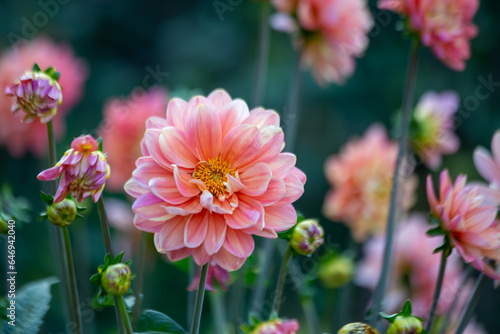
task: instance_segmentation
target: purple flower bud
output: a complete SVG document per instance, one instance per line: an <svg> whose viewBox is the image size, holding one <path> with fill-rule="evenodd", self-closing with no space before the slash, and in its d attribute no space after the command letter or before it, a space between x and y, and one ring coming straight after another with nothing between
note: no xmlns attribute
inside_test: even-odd
<svg viewBox="0 0 500 334"><path fill-rule="evenodd" d="M294 228L290 242L290 246L298 253L304 255L309 255L313 253L319 246L323 244L323 237L324 233L323 229L316 220L308 219L301 222Z"/></svg>
<svg viewBox="0 0 500 334"><path fill-rule="evenodd" d="M101 286L109 293L115 295L122 296L129 290L132 277L132 273L129 267L123 263L119 263L110 266L102 273Z"/></svg>

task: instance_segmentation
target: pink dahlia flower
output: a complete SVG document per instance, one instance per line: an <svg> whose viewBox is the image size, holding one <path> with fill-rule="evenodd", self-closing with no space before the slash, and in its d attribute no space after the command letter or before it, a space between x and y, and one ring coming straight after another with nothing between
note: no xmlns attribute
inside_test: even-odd
<svg viewBox="0 0 500 334"><path fill-rule="evenodd" d="M392 185L392 179L396 161L397 149L397 144L388 140L385 128L376 125L369 128L362 138L352 140L342 149L340 153L329 158L325 164L325 174L333 188L326 196L323 208L324 215L332 220L344 222L351 230L351 234L356 241L362 242L369 236L385 229L388 213L389 201ZM400 182L401 186L399 200L400 207L404 210L409 209L414 201L414 191L417 182L415 176L411 177Z"/></svg>
<svg viewBox="0 0 500 334"><path fill-rule="evenodd" d="M145 123L148 118L152 116L164 117L167 105L167 94L165 90L161 88L156 88L149 92L138 96L132 96L128 99L123 99L113 98L106 103L103 114L105 127L104 126L99 129L99 134L103 139L106 150L108 154L107 161L113 170L112 174L107 182L107 189L113 191L118 192L123 191L123 187L126 182L130 178L135 167L135 162L141 155L140 144L146 130Z"/></svg>
<svg viewBox="0 0 500 334"><path fill-rule="evenodd" d="M489 182L489 188L483 187L480 188L482 193L486 196L486 200L495 205L500 205L500 130L495 132L491 144L491 153L483 147L476 148L473 155L474 163L478 171L483 178Z"/></svg>
<svg viewBox="0 0 500 334"><path fill-rule="evenodd" d="M436 196L430 175L427 179L427 195L432 214L437 218L442 229L449 234L452 244L458 251L465 261L492 278L499 279L500 277L488 263L486 259L492 259L500 262L500 228L495 220L497 213L496 207L484 203L485 197L481 195L478 187L466 186L466 175L459 175L452 185L447 169L440 174L439 191L439 198Z"/></svg>
<svg viewBox="0 0 500 334"><path fill-rule="evenodd" d="M37 177L39 180L46 181L53 180L62 175L60 180L58 189L54 197L54 202L57 203L63 200L69 193L81 203L88 197L91 196L93 201L97 202L101 195L106 181L110 174L109 166L106 162L106 158L103 153L99 151L97 141L89 135L79 137L72 141L71 147L54 167L48 169L40 173Z"/></svg>
<svg viewBox="0 0 500 334"><path fill-rule="evenodd" d="M201 96L193 97L188 103L175 97L168 105L166 118L151 117L146 124L146 131L142 146L143 156L136 161L137 168L125 186L126 192L137 199L133 206L136 227L142 230L155 233L155 244L158 251L167 254L170 260L176 261L192 255L197 265L202 265L212 259L223 268L230 271L238 270L254 249L253 234L276 239L276 232L289 229L296 223L297 215L292 205L302 194L306 176L295 165L296 157L289 153L281 153L284 147L283 131L279 126L279 116L275 111L258 108L249 111L245 102L239 99L233 100L224 90L216 90L206 98Z"/></svg>
<svg viewBox="0 0 500 334"><path fill-rule="evenodd" d="M53 67L62 74L58 82L63 90L63 102L57 109L57 116L53 120L56 139L61 138L65 132L65 118L68 113L78 102L82 95L85 81L88 75L87 65L80 59L76 58L69 45L57 44L46 38L39 37L26 44L4 52L0 57L0 89L3 93L6 88L18 79L36 63L43 69ZM39 122L33 122L29 124L21 124L24 113L11 114L12 98L0 94L0 146L6 147L12 156L21 156L28 151L38 156L42 156L47 151L47 134L46 125Z"/></svg>
<svg viewBox="0 0 500 334"><path fill-rule="evenodd" d="M459 138L454 134L453 116L457 111L459 104L459 97L455 92L449 91L440 94L432 91L424 94L415 109L414 114L414 119L417 128L416 133L413 139L413 147L415 151L429 168L436 169L441 163L441 156L455 153L459 148L460 143Z"/></svg>
<svg viewBox="0 0 500 334"><path fill-rule="evenodd" d="M418 33L423 44L431 49L438 59L453 70L460 71L464 70L465 66L465 61L470 58L470 39L474 38L477 34L477 28L472 21L475 14L479 6L479 0L442 0L438 1L432 0L379 0L378 5L379 8L393 11L406 16L408 19L409 28Z"/></svg>
<svg viewBox="0 0 500 334"><path fill-rule="evenodd" d="M206 282L206 289L209 291L216 292L219 286L222 290L227 290L227 285L231 283L231 278L229 272L223 268L214 263L209 266L208 270ZM198 289L201 272L201 268L199 268L197 274L188 287L188 291L194 291Z"/></svg>
<svg viewBox="0 0 500 334"><path fill-rule="evenodd" d="M432 299L440 264L441 255L432 253L440 245L440 241L435 238L427 237L426 232L429 228L426 216L422 214L413 214L396 226L392 270L390 277L389 290L385 297L384 312L393 313L398 312L406 300L410 299L412 303L413 315L421 317L427 316ZM364 247L364 257L360 262L356 272L355 280L358 285L374 290L377 284L382 266L385 239L383 235L379 234L367 242ZM452 255L446 266L442 293L438 306L438 314L444 314L448 310L463 279L460 262L457 256Z"/></svg>
<svg viewBox="0 0 500 334"><path fill-rule="evenodd" d="M299 325L298 321L294 319L284 320L278 318L278 319L269 320L269 321L261 323L252 331L251 330L250 334L296 334L299 329Z"/></svg>
<svg viewBox="0 0 500 334"><path fill-rule="evenodd" d="M367 35L374 24L365 0L301 0L293 1L273 0L273 4L280 13L273 17L271 23L278 30L298 32L296 43L301 50L303 63L311 68L318 83L323 84L331 82L343 83L347 77L351 76L355 68L355 59L362 56L368 45L368 39Z"/></svg>

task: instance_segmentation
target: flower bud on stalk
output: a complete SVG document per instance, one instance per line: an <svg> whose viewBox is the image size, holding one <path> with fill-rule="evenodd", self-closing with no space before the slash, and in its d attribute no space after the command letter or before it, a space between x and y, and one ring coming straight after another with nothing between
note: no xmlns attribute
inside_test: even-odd
<svg viewBox="0 0 500 334"><path fill-rule="evenodd" d="M309 255L315 252L318 247L323 244L323 237L324 233L323 229L316 220L312 219L306 219L297 224L292 233L290 241L290 246L298 253L304 255Z"/></svg>
<svg viewBox="0 0 500 334"><path fill-rule="evenodd" d="M129 290L132 278L132 273L130 269L127 265L122 263L118 263L110 266L102 273L101 286L109 293L113 295L122 296Z"/></svg>
<svg viewBox="0 0 500 334"><path fill-rule="evenodd" d="M77 209L75 203L71 200L65 199L59 203L55 203L49 206L47 210L47 217L51 223L57 226L62 227L67 227L73 222L76 217L77 213Z"/></svg>
<svg viewBox="0 0 500 334"><path fill-rule="evenodd" d="M379 334L377 330L368 325L364 323L357 322L355 323L350 323L344 326L339 330L337 334L354 334L352 333L361 334Z"/></svg>
<svg viewBox="0 0 500 334"><path fill-rule="evenodd" d="M417 318L413 316L401 316L400 314L388 328L387 334L418 334L422 333L423 328L422 327L422 321Z"/></svg>

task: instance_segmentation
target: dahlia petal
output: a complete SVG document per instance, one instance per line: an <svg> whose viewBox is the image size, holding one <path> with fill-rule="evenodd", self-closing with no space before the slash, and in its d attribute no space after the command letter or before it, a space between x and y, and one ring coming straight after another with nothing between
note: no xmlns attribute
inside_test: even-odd
<svg viewBox="0 0 500 334"><path fill-rule="evenodd" d="M163 200L157 197L153 193L149 192L138 197L132 206L132 210L137 214L146 219L153 221L163 221L169 219L171 216L163 207L165 203Z"/></svg>
<svg viewBox="0 0 500 334"><path fill-rule="evenodd" d="M200 246L203 242L205 238L207 233L208 223L208 217L209 213L206 209L200 213L191 215L185 227L184 232L184 244L186 247L193 248Z"/></svg>
<svg viewBox="0 0 500 334"><path fill-rule="evenodd" d="M261 129L262 139L262 145L259 151L251 161L252 164L255 164L259 162L268 162L276 157L280 153L283 148L284 142L284 134L282 129L272 126Z"/></svg>
<svg viewBox="0 0 500 334"><path fill-rule="evenodd" d="M226 224L223 216L218 214L210 214L209 217L207 233L205 238L204 245L206 251L208 255L212 255L218 252L222 245L225 239L226 229L227 225Z"/></svg>
<svg viewBox="0 0 500 334"><path fill-rule="evenodd" d="M174 174L175 182L177 186L178 190L183 196L190 197L196 196L201 192L197 184L190 182L192 179L192 177L184 171L180 170L175 164L174 167Z"/></svg>
<svg viewBox="0 0 500 334"><path fill-rule="evenodd" d="M246 187L241 181L234 177L228 174L226 175L233 191L233 192L237 192L243 189L246 189Z"/></svg>
<svg viewBox="0 0 500 334"><path fill-rule="evenodd" d="M167 125L177 128L184 131L184 114L186 110L187 106L187 102L179 98L173 98L168 104L166 114L166 119Z"/></svg>
<svg viewBox="0 0 500 334"><path fill-rule="evenodd" d="M497 130L494 135L492 139L491 147L491 151L496 164L499 165L500 165L500 130Z"/></svg>
<svg viewBox="0 0 500 334"><path fill-rule="evenodd" d="M270 206L265 208L265 214L264 218L265 224L265 228L273 229L278 232L287 230L295 225L297 221L297 214L294 208L291 204L287 204L283 205L276 205Z"/></svg>
<svg viewBox="0 0 500 334"><path fill-rule="evenodd" d="M500 184L500 167L496 165L492 158L487 150L482 147L479 147L475 149L473 156L474 163L479 173L482 177L490 182L496 182Z"/></svg>
<svg viewBox="0 0 500 334"><path fill-rule="evenodd" d="M426 181L426 186L427 196L431 209L431 210L437 207L439 203L439 202L436 197L434 190L434 185L433 187L432 179L430 175L428 175ZM437 214L435 211L434 214Z"/></svg>
<svg viewBox="0 0 500 334"><path fill-rule="evenodd" d="M146 129L156 129L160 130L165 127L169 125L167 121L163 118L155 116L150 116L146 121Z"/></svg>
<svg viewBox="0 0 500 334"><path fill-rule="evenodd" d="M255 245L252 236L239 230L235 230L231 228L227 228L225 241L223 244L223 248L227 250L230 253L236 256L241 258L245 258L249 257L252 253L254 249Z"/></svg>
<svg viewBox="0 0 500 334"><path fill-rule="evenodd" d="M232 100L230 96L225 90L221 89L215 89L207 98L208 100L212 102L217 113L219 113L219 117L220 117L220 113L226 105L230 103ZM222 120L221 118L221 123L223 123Z"/></svg>
<svg viewBox="0 0 500 334"><path fill-rule="evenodd" d="M156 233L160 232L160 231L164 223L166 222L162 221L151 221L143 218L137 215L134 216L134 220L133 222L135 227L140 230L151 233Z"/></svg>
<svg viewBox="0 0 500 334"><path fill-rule="evenodd" d="M93 192L92 191L91 197L93 202L96 203L98 203L97 202L101 196L104 189L104 183L100 188Z"/></svg>
<svg viewBox="0 0 500 334"><path fill-rule="evenodd" d="M183 203L173 206L167 206L168 203L164 203L163 207L168 214L175 215L179 215L183 216L191 214L199 213L203 208L201 204L199 199L195 197L194 197L192 198L191 198L187 201Z"/></svg>
<svg viewBox="0 0 500 334"><path fill-rule="evenodd" d="M256 155L261 147L262 143L261 135L257 127L252 125L243 124L232 129L224 139L222 146L221 159L230 163L233 168L237 168L251 159Z"/></svg>
<svg viewBox="0 0 500 334"><path fill-rule="evenodd" d="M271 168L273 177L282 178L289 174L292 169L295 165L296 161L296 156L291 153L280 153L268 163L269 167Z"/></svg>
<svg viewBox="0 0 500 334"><path fill-rule="evenodd" d="M148 152L151 156L156 162L158 164L166 169L171 170L171 166L172 162L167 158L165 156L162 152L160 145L160 140L161 130L157 129L149 129L145 131L144 140L144 144ZM173 146L176 147L178 146Z"/></svg>
<svg viewBox="0 0 500 334"><path fill-rule="evenodd" d="M210 257L207 253L203 246L198 246L200 247L195 248L192 253L194 261L198 266L202 266L206 264L210 261Z"/></svg>
<svg viewBox="0 0 500 334"><path fill-rule="evenodd" d="M133 178L137 182L145 187L148 187L150 180L154 178L163 177L174 177L171 171L164 168L158 164L153 160L141 162L133 172Z"/></svg>
<svg viewBox="0 0 500 334"><path fill-rule="evenodd" d="M302 184L305 184L307 180L306 174L302 171L296 167L293 167L290 173L295 176L300 180Z"/></svg>
<svg viewBox="0 0 500 334"><path fill-rule="evenodd" d="M304 192L304 187L303 183L299 180L299 178L292 174L290 174L284 178L284 180L286 187L286 193L282 200L282 202L292 203L299 199L302 195Z"/></svg>
<svg viewBox="0 0 500 334"><path fill-rule="evenodd" d="M220 214L230 214L233 212L233 208L227 199L222 201L217 198L214 198L212 206L211 211Z"/></svg>
<svg viewBox="0 0 500 334"><path fill-rule="evenodd" d="M148 189L145 188L133 178L131 178L125 183L124 188L125 192L131 196L135 198L136 198L148 192Z"/></svg>
<svg viewBox="0 0 500 334"><path fill-rule="evenodd" d="M278 236L276 232L272 229L269 229L265 228L261 231L253 233L258 236L270 239L276 239Z"/></svg>
<svg viewBox="0 0 500 334"><path fill-rule="evenodd" d="M202 206L210 211L212 211L213 203L213 194L209 192L211 191L205 190L204 190L201 195L200 198L200 202Z"/></svg>
<svg viewBox="0 0 500 334"><path fill-rule="evenodd" d="M478 259L471 262L470 261L471 266L478 270L482 272L486 275L495 280L499 280L500 278L500 274L496 272L495 271L490 265L481 260Z"/></svg>
<svg viewBox="0 0 500 334"><path fill-rule="evenodd" d="M233 214L228 214L224 215L225 221L228 226L233 229L242 229L247 228L256 224L260 216L260 211L252 207L248 204L242 201L239 201L239 206L231 213Z"/></svg>
<svg viewBox="0 0 500 334"><path fill-rule="evenodd" d="M221 267L226 270L230 271L234 271L240 269L243 265L246 259L246 258L237 257L222 247L213 257L216 263Z"/></svg>
<svg viewBox="0 0 500 334"><path fill-rule="evenodd" d="M37 179L42 181L46 181L53 180L60 176L64 171L64 166L56 166L45 170L38 174Z"/></svg>
<svg viewBox="0 0 500 334"><path fill-rule="evenodd" d="M164 252L167 256L170 261L175 262L183 259L188 257L192 255L193 249L189 248L183 248L178 250L172 251L168 251ZM158 252L162 253L159 249ZM155 237L155 240L156 242L156 238ZM155 236L156 237L156 233Z"/></svg>
<svg viewBox="0 0 500 334"><path fill-rule="evenodd" d="M259 212L259 217L256 223L256 224L253 225L249 227L242 229L245 233L252 234L254 234L263 230L265 226L264 219L264 217L265 213L264 208L260 202L253 198L248 196L243 195L239 195L239 200L238 207L242 205L247 205L251 207Z"/></svg>
<svg viewBox="0 0 500 334"><path fill-rule="evenodd" d="M186 202L189 198L180 193L177 187L176 182L173 177L158 177L150 180L149 186L154 195L159 198L166 202L174 205L179 204Z"/></svg>
<svg viewBox="0 0 500 334"><path fill-rule="evenodd" d="M242 100L236 99L224 106L219 114L222 130L222 137L224 138L230 130L237 126L241 125L244 119L248 118L249 114L249 110L247 104Z"/></svg>
<svg viewBox="0 0 500 334"><path fill-rule="evenodd" d="M184 123L186 126L190 118L193 113L193 111L201 105L203 105L207 106L213 110L215 110L215 106L214 105L210 100L203 96L193 96L189 101L186 108L184 115Z"/></svg>
<svg viewBox="0 0 500 334"><path fill-rule="evenodd" d="M272 177L269 183L266 191L262 195L254 197L257 200L264 206L268 206L274 204L280 200L285 196L286 192L286 187L285 182L282 178Z"/></svg>
<svg viewBox="0 0 500 334"><path fill-rule="evenodd" d="M258 196L262 195L266 191L272 176L271 168L267 164L262 162L252 166L240 174L240 180L246 187L240 191L243 193L250 196Z"/></svg>
<svg viewBox="0 0 500 334"><path fill-rule="evenodd" d="M473 214L467 216L467 230L478 233L483 231L492 225L497 215L497 210L493 207L486 207L479 210L474 210Z"/></svg>
<svg viewBox="0 0 500 334"><path fill-rule="evenodd" d="M163 128L159 137L159 146L161 150L161 154L169 161L169 168L172 169L171 164L175 164L182 167L189 168L194 168L199 161L192 151L187 141L185 134L179 129L172 127Z"/></svg>
<svg viewBox="0 0 500 334"><path fill-rule="evenodd" d="M259 107L251 110L249 116L243 122L243 124L249 124L257 126L260 129L268 126L272 126L279 127L280 123L280 119L279 115L276 111L272 110L266 110Z"/></svg>
<svg viewBox="0 0 500 334"><path fill-rule="evenodd" d="M222 139L221 128L221 124L218 115L212 107L202 104L195 108L192 113L186 124L186 137L191 148L200 161L207 161L210 159L215 159L220 152Z"/></svg>
<svg viewBox="0 0 500 334"><path fill-rule="evenodd" d="M156 244L156 248L161 252L177 250L183 248L184 248L184 236L187 223L189 219L189 216L176 216L163 224L159 233L158 240Z"/></svg>

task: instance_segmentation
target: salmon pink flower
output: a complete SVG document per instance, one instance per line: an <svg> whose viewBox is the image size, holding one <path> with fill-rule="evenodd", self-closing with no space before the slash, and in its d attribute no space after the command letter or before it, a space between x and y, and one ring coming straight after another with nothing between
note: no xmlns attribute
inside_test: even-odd
<svg viewBox="0 0 500 334"><path fill-rule="evenodd" d="M363 242L368 236L384 230L387 222L389 199L391 191L393 174L396 162L397 144L388 140L385 128L376 125L369 128L361 139L353 139L343 148L339 154L329 158L325 164L325 174L333 189L327 194L323 208L324 215L332 220L344 222L351 230L351 234L356 241ZM400 207L404 210L409 209L414 201L413 193L416 186L416 178L413 176L401 181L401 188L399 201Z"/></svg>
<svg viewBox="0 0 500 334"><path fill-rule="evenodd" d="M77 137L71 144L71 149L67 150L62 158L55 166L40 173L37 177L39 180L46 181L53 180L62 175L57 192L54 197L54 204L62 201L69 193L81 203L90 195L94 202L97 202L101 195L106 181L110 174L109 166L106 162L106 158L99 148L97 141L89 135Z"/></svg>
<svg viewBox="0 0 500 334"><path fill-rule="evenodd" d="M483 147L476 148L473 155L474 163L480 175L489 182L489 188L483 187L480 188L482 193L486 196L486 200L495 205L500 205L500 130L495 132L491 144L491 154Z"/></svg>
<svg viewBox="0 0 500 334"><path fill-rule="evenodd" d="M296 38L295 43L301 51L303 64L311 68L318 83L323 84L331 82L343 83L347 77L351 76L355 68L355 59L362 56L368 45L368 39L367 35L374 24L365 0L297 0L293 1L273 0L273 4L279 12L272 18L271 23L277 30L293 32Z"/></svg>
<svg viewBox="0 0 500 334"><path fill-rule="evenodd" d="M459 98L457 94L451 91L441 93L431 92L424 93L417 105L413 114L414 119L415 131L413 138L413 147L415 151L426 165L430 168L435 169L439 167L442 155L455 153L458 149L460 143L458 138L453 131L453 116L457 111L459 104Z"/></svg>
<svg viewBox="0 0 500 334"><path fill-rule="evenodd" d="M216 292L218 286L223 290L227 290L227 285L231 283L231 278L229 272L215 263L212 263L208 269L206 283L206 289L209 291ZM201 272L201 268L200 267L196 276L192 281L188 288L189 291L194 291L198 289Z"/></svg>
<svg viewBox="0 0 500 334"><path fill-rule="evenodd" d="M429 47L439 60L452 69L458 71L464 70L465 66L465 61L470 58L470 39L474 38L477 34L477 27L473 24L472 20L479 6L479 0L441 0L437 1L433 0L379 0L378 5L379 8L394 11L407 17L410 30L416 32L425 46Z"/></svg>
<svg viewBox="0 0 500 334"><path fill-rule="evenodd" d="M466 186L466 175L459 175L453 185L450 179L448 171L444 170L440 175L439 190L439 198L435 195L431 177L427 177L427 195L432 214L436 217L442 230L450 237L451 246L456 248L465 261L492 278L499 279L500 277L486 260L491 259L500 262L500 228L495 220L497 213L497 208L484 202L485 198L478 187Z"/></svg>
<svg viewBox="0 0 500 334"><path fill-rule="evenodd" d="M137 199L133 205L136 228L155 234L155 244L158 251L167 255L172 262L191 256L200 267L212 259L225 270L232 271L239 269L254 250L252 234L275 239L277 232L287 230L296 224L297 215L292 205L302 194L306 177L295 165L296 157L289 153L281 153L284 147L284 136L279 124L279 116L275 111L258 108L249 111L245 102L239 99L233 100L224 90L216 90L206 98L202 96L195 96L188 102L176 97L169 102L166 119L152 116L146 123L146 131L142 145L143 156L137 160L133 177L125 185L126 192Z"/></svg>
<svg viewBox="0 0 500 334"><path fill-rule="evenodd" d="M284 320L278 318L264 322L263 322L256 326L253 330L248 333L252 334L296 334L299 329L299 325L298 321L294 319Z"/></svg>
<svg viewBox="0 0 500 334"><path fill-rule="evenodd" d="M135 167L135 162L141 155L140 144L146 130L145 123L148 118L152 116L164 117L166 110L168 100L166 91L161 88L156 88L148 92L139 96L133 95L128 99L123 99L113 98L107 102L104 108L103 114L106 126L101 127L98 132L104 143L106 143L106 150L108 154L107 161L113 170L112 174L107 182L107 189L116 192L121 192L125 183L130 178Z"/></svg>

